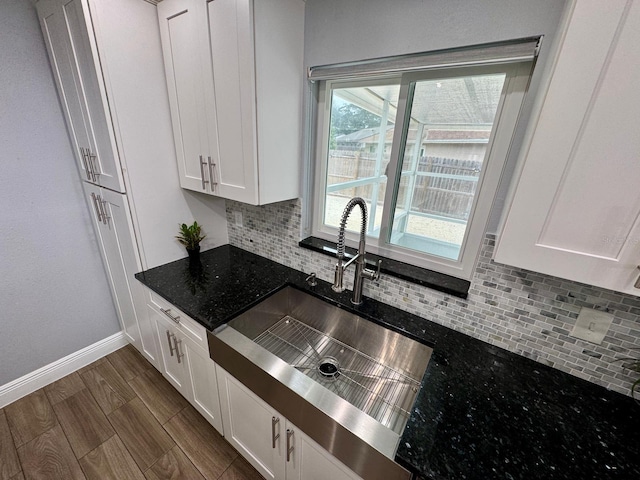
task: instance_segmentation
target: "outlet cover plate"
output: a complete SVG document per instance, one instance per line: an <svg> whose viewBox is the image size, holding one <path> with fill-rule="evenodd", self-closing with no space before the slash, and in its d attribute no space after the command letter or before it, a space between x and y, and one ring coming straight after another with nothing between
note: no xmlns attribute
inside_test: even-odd
<svg viewBox="0 0 640 480"><path fill-rule="evenodd" d="M601 344L611 325L614 317L613 315L604 311L582 307L573 329L569 335L596 344Z"/></svg>

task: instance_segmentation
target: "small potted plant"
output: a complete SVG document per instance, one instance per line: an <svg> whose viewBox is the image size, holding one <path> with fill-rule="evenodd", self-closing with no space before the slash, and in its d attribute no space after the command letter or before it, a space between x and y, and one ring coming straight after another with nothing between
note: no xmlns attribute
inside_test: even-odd
<svg viewBox="0 0 640 480"><path fill-rule="evenodd" d="M202 234L201 227L195 220L191 226L184 223L180 225L179 234L175 237L181 244L185 246L190 259L196 259L199 257L200 247L200 242L207 236Z"/></svg>

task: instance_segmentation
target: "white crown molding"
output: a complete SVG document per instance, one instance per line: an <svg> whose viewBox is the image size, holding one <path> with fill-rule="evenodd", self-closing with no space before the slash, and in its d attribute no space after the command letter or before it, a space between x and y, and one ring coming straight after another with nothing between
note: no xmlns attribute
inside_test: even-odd
<svg viewBox="0 0 640 480"><path fill-rule="evenodd" d="M49 364L4 385L0 386L0 408L1 408L79 369L128 344L127 340L123 332L119 332Z"/></svg>

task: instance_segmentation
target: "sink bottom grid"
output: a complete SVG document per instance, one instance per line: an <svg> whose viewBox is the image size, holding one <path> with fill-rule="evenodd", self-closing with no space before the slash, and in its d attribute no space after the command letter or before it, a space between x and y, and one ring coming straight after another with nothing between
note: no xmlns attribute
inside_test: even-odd
<svg viewBox="0 0 640 480"><path fill-rule="evenodd" d="M401 434L420 386L419 381L384 365L379 361L289 316L285 316L273 326L254 339L256 343L302 372L396 433Z"/></svg>

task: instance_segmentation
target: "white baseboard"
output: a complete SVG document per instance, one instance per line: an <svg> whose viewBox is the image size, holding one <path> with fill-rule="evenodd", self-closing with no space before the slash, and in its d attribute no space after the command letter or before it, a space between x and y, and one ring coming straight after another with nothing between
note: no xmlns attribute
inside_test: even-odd
<svg viewBox="0 0 640 480"><path fill-rule="evenodd" d="M123 332L119 332L60 359L4 385L0 386L0 408L1 408L77 370L122 347L129 343Z"/></svg>

